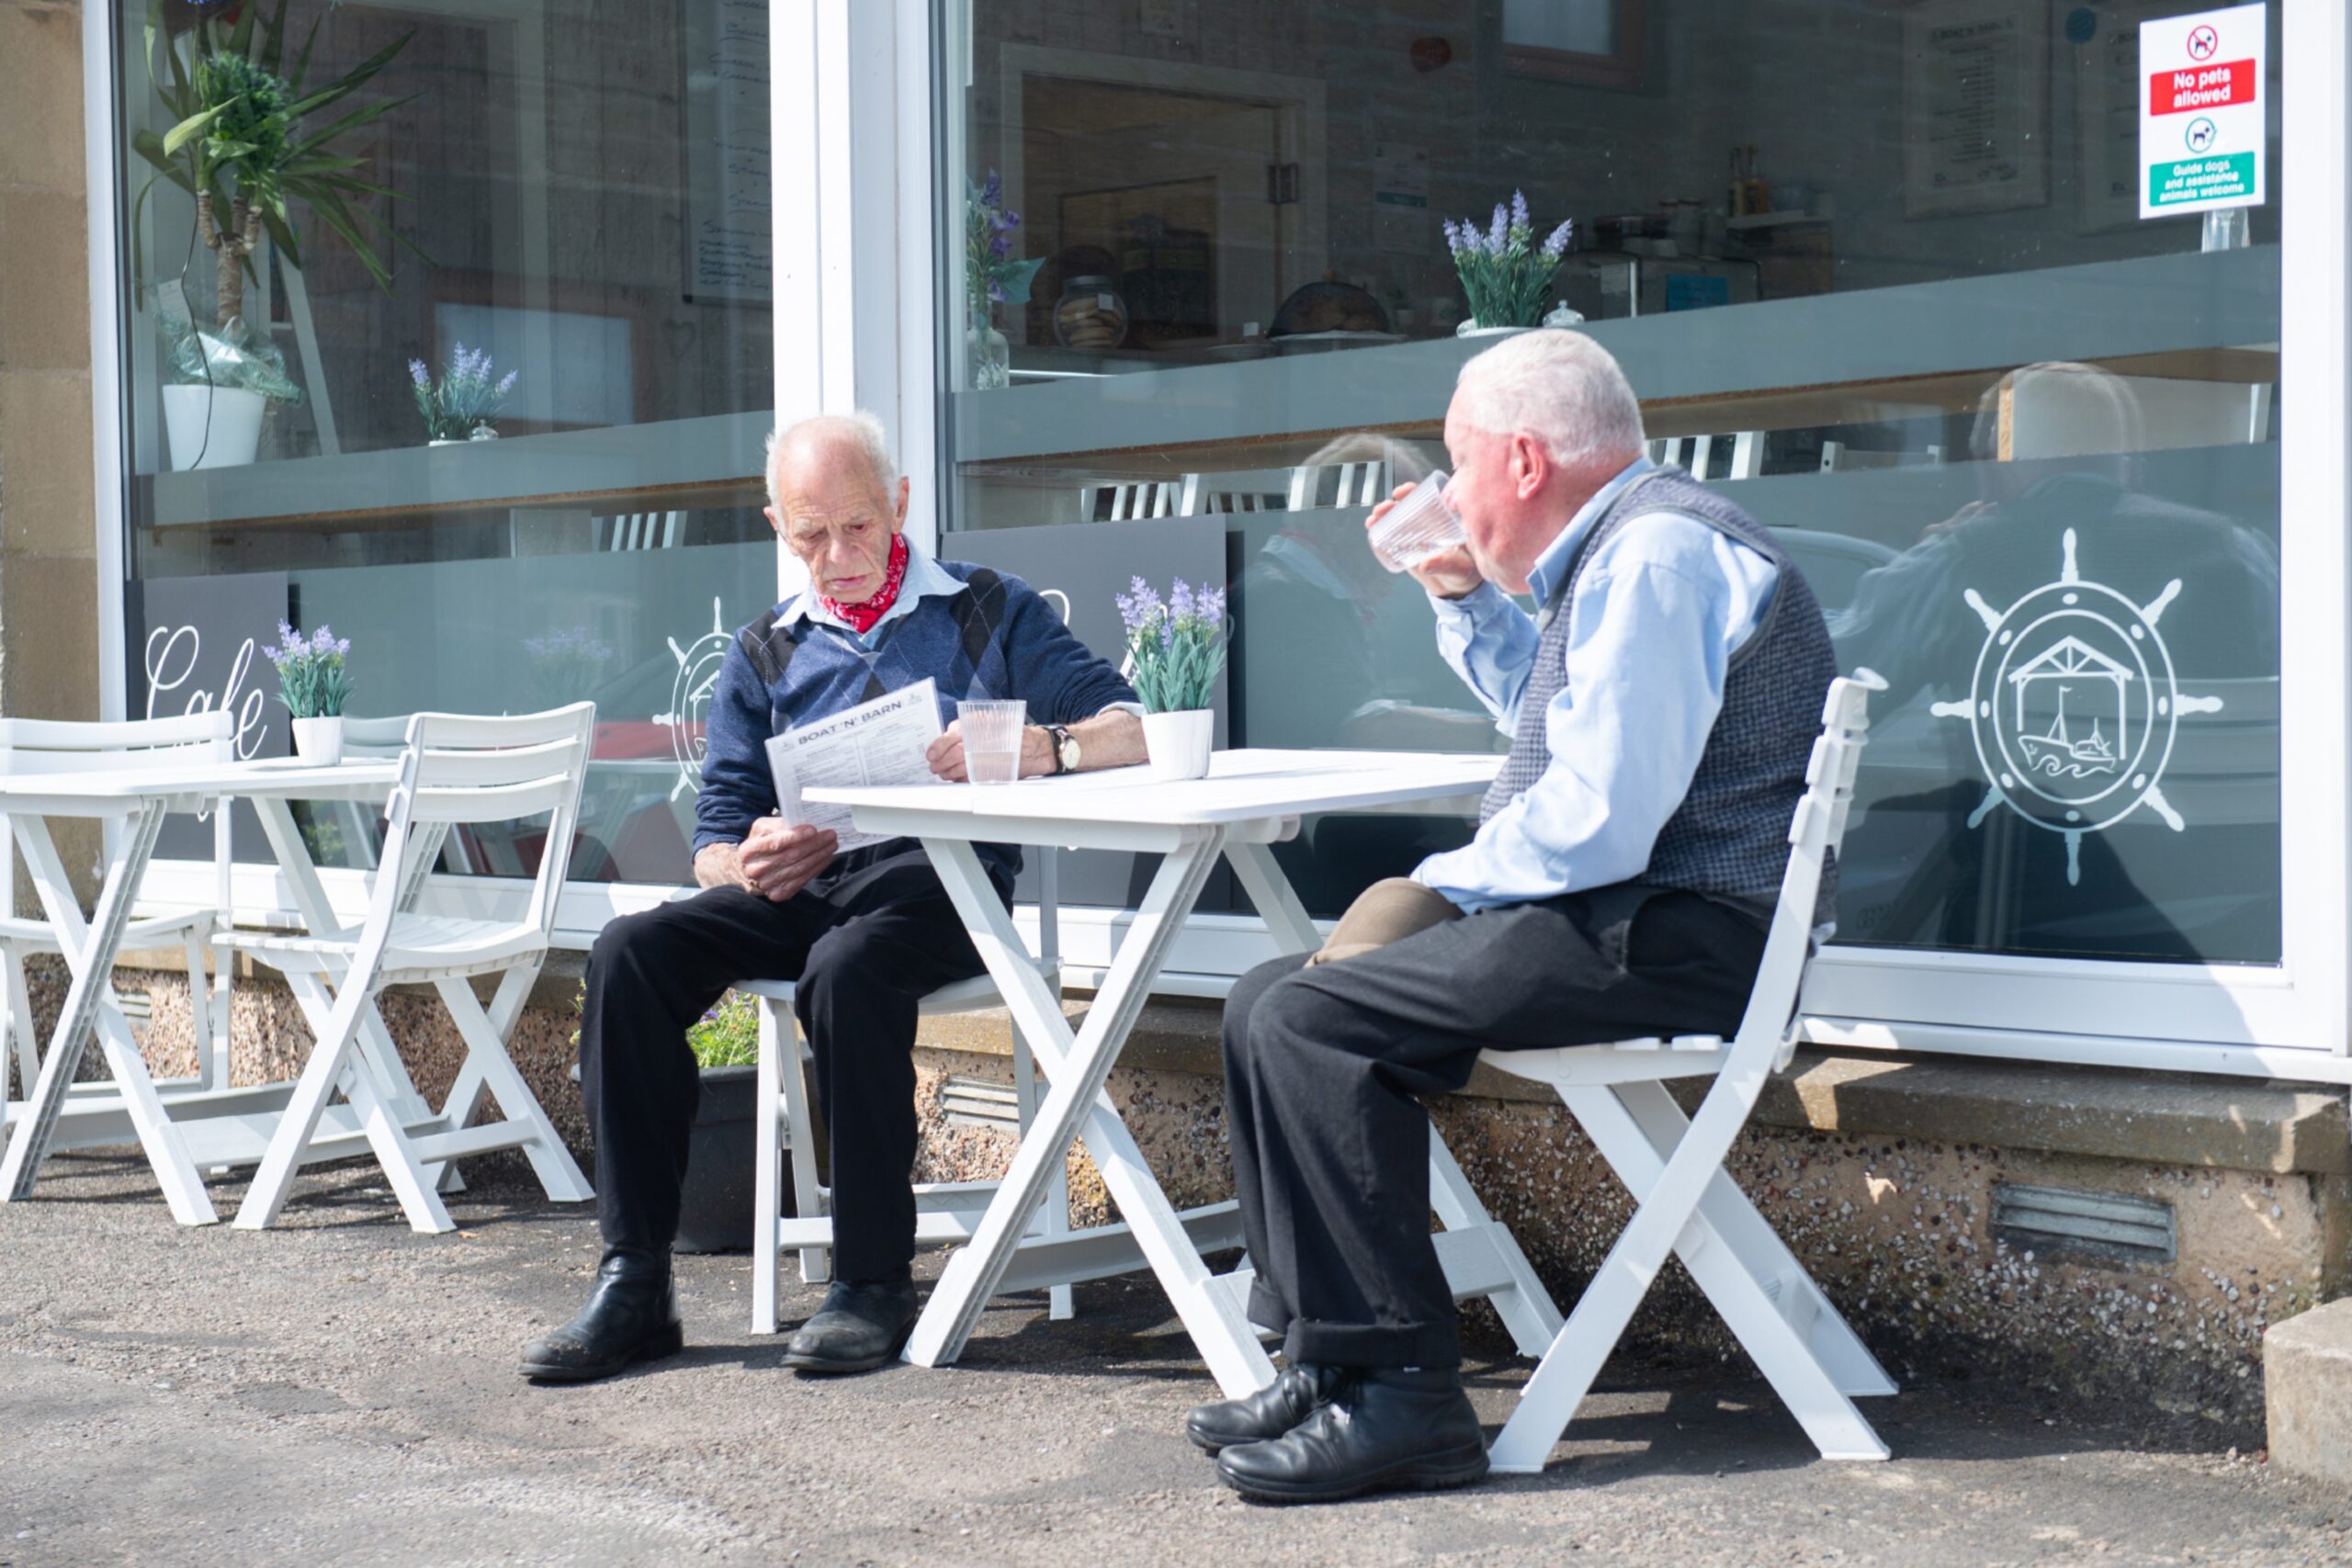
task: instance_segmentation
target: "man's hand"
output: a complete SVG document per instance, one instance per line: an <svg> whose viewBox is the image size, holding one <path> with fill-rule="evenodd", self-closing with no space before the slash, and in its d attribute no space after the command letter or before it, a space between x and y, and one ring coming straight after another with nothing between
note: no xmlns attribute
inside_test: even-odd
<svg viewBox="0 0 2352 1568"><path fill-rule="evenodd" d="M779 902L794 897L831 861L838 849L838 836L828 829L788 826L777 818L763 818L756 822L739 849L738 861L744 886L753 894Z"/></svg>
<svg viewBox="0 0 2352 1568"><path fill-rule="evenodd" d="M952 721L942 735L930 744L925 756L933 775L946 782L967 782L968 775L959 720ZM1025 726L1023 733L1019 776L1031 778L1056 771L1050 735L1040 726Z"/></svg>
<svg viewBox="0 0 2352 1568"><path fill-rule="evenodd" d="M1455 547L1408 569L1408 572L1430 592L1447 599L1459 599L1475 590L1484 580L1465 547ZM1416 487L1406 483L1396 487L1389 499L1377 504L1366 519L1367 533Z"/></svg>

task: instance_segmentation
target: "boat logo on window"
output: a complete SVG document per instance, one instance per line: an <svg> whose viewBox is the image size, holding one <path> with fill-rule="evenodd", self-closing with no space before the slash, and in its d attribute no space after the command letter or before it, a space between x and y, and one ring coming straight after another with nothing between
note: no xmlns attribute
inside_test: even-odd
<svg viewBox="0 0 2352 1568"><path fill-rule="evenodd" d="M2147 605L2079 574L2075 532L2064 533L2060 576L1997 612L1973 588L1963 597L1987 627L1966 701L1934 703L1937 716L1966 718L1990 787L1967 824L1973 829L2004 806L2034 826L2064 836L2069 883L2078 882L2082 836L2117 825L2144 807L2177 832L2188 825L2161 788L2182 716L2219 712L2222 699L2182 694L2158 622L2183 587L2176 578Z"/></svg>
<svg viewBox="0 0 2352 1568"><path fill-rule="evenodd" d="M673 637L666 640L678 664L669 711L652 716L652 722L668 727L679 775L669 798L700 792L707 744L705 728L708 705L730 639L724 619L721 600L713 598L713 630L682 648Z"/></svg>

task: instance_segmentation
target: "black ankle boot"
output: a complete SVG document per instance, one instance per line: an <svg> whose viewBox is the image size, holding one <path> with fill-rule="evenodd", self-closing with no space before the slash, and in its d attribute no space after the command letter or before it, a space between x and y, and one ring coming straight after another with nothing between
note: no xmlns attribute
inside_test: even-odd
<svg viewBox="0 0 2352 1568"><path fill-rule="evenodd" d="M1455 1369L1408 1371L1390 1369L1356 1369L1321 1406L1282 1438L1226 1449L1216 1460L1221 1479L1250 1497L1274 1502L1330 1501L1378 1489L1428 1489L1464 1484L1483 1477L1488 1465L1483 1431Z"/></svg>
<svg viewBox="0 0 2352 1568"><path fill-rule="evenodd" d="M802 1325L788 1342L784 1366L806 1373L849 1373L874 1370L899 1356L917 1317L919 1302L910 1275L884 1281L834 1281L818 1313Z"/></svg>
<svg viewBox="0 0 2352 1568"><path fill-rule="evenodd" d="M519 1370L525 1377L542 1381L585 1382L612 1376L637 1361L657 1359L678 1352L684 1341L672 1274L666 1258L659 1262L633 1255L609 1252L601 1263L595 1285L585 1305L569 1323L525 1346Z"/></svg>
<svg viewBox="0 0 2352 1568"><path fill-rule="evenodd" d="M1189 1414L1185 1425L1187 1438L1197 1446L1214 1455L1224 1449L1277 1438L1300 1425L1325 1404L1342 1381L1341 1369L1308 1363L1285 1367L1270 1385L1242 1398L1203 1404Z"/></svg>

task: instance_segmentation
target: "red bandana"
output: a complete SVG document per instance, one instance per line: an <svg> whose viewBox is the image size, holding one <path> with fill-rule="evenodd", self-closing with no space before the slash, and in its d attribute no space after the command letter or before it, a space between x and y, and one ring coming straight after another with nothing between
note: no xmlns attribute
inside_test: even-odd
<svg viewBox="0 0 2352 1568"><path fill-rule="evenodd" d="M847 623L861 635L871 629L891 607L899 591L909 560L909 547L902 534L894 536L883 582L879 590L865 601L856 604L843 604L821 594L818 596L819 603L826 610Z"/></svg>

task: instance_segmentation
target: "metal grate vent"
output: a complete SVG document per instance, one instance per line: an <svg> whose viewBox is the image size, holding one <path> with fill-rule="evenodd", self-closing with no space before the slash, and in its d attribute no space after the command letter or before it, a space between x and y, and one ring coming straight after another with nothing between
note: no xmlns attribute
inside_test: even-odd
<svg viewBox="0 0 2352 1568"><path fill-rule="evenodd" d="M151 994L144 990L124 991L118 988L113 991L113 999L119 1013L129 1022L135 1024L151 1021L153 1010Z"/></svg>
<svg viewBox="0 0 2352 1568"><path fill-rule="evenodd" d="M1018 1130L1019 1117L1016 1092L1012 1084L961 1074L949 1076L942 1089L943 1117L948 1124Z"/></svg>
<svg viewBox="0 0 2352 1568"><path fill-rule="evenodd" d="M2004 1182L1994 1186L1994 1239L2015 1249L2068 1253L2101 1259L2139 1264L2170 1263L2177 1256L2176 1217L2171 1205L2155 1200Z"/></svg>

